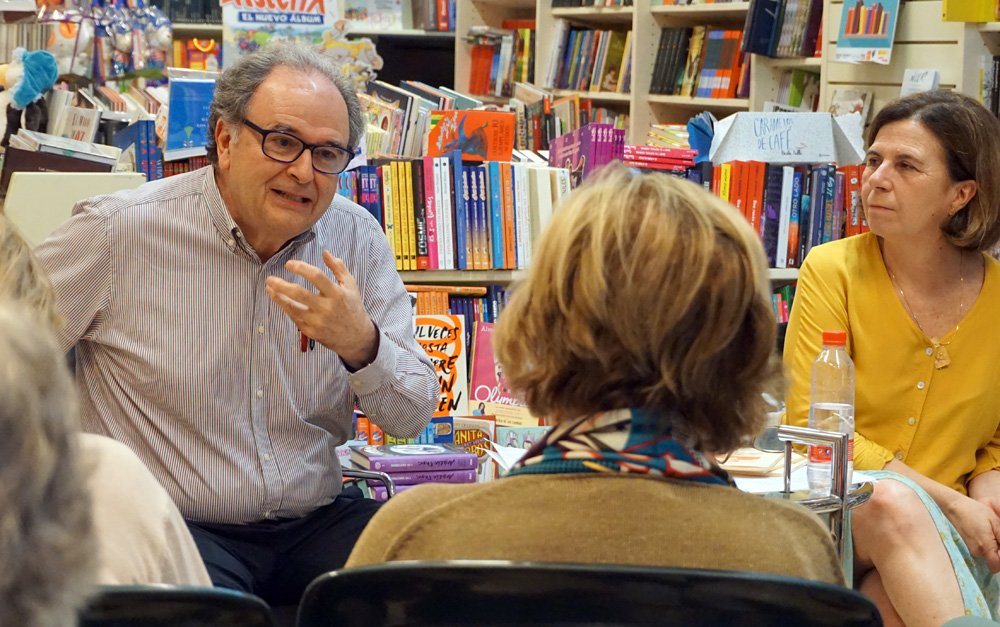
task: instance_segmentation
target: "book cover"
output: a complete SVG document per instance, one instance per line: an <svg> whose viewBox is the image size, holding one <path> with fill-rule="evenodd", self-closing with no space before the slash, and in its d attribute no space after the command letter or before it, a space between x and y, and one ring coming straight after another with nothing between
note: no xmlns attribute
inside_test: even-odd
<svg viewBox="0 0 1000 627"><path fill-rule="evenodd" d="M396 486L405 486L426 483L475 483L477 474L475 469L468 469L442 470L432 470L422 471L418 470L393 472L391 475Z"/></svg>
<svg viewBox="0 0 1000 627"><path fill-rule="evenodd" d="M485 412L484 403L497 403L517 407L525 407L524 403L515 397L508 386L501 366L494 356L493 345L494 324L490 322L475 322L474 345L471 372L471 404L474 410Z"/></svg>
<svg viewBox="0 0 1000 627"><path fill-rule="evenodd" d="M432 126L428 135L427 155L432 157L445 156L460 150L463 160L480 161L511 161L516 127L516 115L512 112L466 110L432 111Z"/></svg>
<svg viewBox="0 0 1000 627"><path fill-rule="evenodd" d="M497 444L504 446L528 449L549 431L551 427L547 426L501 426L497 425Z"/></svg>
<svg viewBox="0 0 1000 627"><path fill-rule="evenodd" d="M486 451L492 449L492 444L496 439L496 422L492 416L453 416L455 432L454 443L477 456L478 462L478 481L490 481L496 477L496 464Z"/></svg>
<svg viewBox="0 0 1000 627"><path fill-rule="evenodd" d="M398 471L445 470L476 469L478 462L478 457L464 448L453 444L407 444L405 445L372 445L351 447L351 461L359 468L391 473Z"/></svg>
<svg viewBox="0 0 1000 627"><path fill-rule="evenodd" d="M899 0L846 0L843 6L834 58L837 62L869 62L884 65L890 64L893 43L900 4Z"/></svg>
<svg viewBox="0 0 1000 627"><path fill-rule="evenodd" d="M467 372L467 361L464 326L464 317L455 315L417 315L415 321L416 325L415 338L428 355L434 364L440 386L440 395L438 404L433 415L440 416L468 413Z"/></svg>

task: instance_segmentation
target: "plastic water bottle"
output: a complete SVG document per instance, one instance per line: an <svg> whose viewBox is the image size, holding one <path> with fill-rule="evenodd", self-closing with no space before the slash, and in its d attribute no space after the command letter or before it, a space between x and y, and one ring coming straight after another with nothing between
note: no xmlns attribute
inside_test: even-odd
<svg viewBox="0 0 1000 627"><path fill-rule="evenodd" d="M854 435L855 367L846 350L847 333L843 331L823 331L823 348L812 366L809 419L809 428L845 433L849 435L847 456L848 462L846 480L849 486L853 469ZM807 467L807 476L810 489L829 492L831 485L831 466L832 448L825 446L810 446Z"/></svg>

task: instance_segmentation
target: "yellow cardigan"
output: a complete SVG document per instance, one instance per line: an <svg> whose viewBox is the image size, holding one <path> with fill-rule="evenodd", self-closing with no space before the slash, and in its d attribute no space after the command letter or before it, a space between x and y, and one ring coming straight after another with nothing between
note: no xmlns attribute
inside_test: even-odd
<svg viewBox="0 0 1000 627"><path fill-rule="evenodd" d="M784 348L784 363L789 379L786 422L805 426L808 414L811 365L820 350L822 331L840 329L848 332L848 348L856 367L856 423L855 468L862 470L882 469L894 456L924 475L964 493L969 479L1000 466L1000 263L987 256L982 293L955 330L942 338L952 363L943 369L935 369L931 342L906 312L893 287L881 257L877 237L870 233L818 246L809 253L801 269Z"/></svg>

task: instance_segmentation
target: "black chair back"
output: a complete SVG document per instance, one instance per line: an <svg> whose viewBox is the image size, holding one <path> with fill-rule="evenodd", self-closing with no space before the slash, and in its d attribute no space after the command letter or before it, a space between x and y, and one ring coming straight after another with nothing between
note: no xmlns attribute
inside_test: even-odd
<svg viewBox="0 0 1000 627"><path fill-rule="evenodd" d="M213 588L150 585L146 586L102 586L80 614L78 627L270 627L274 625L268 605L259 597L225 589Z"/></svg>
<svg viewBox="0 0 1000 627"><path fill-rule="evenodd" d="M331 572L317 578L306 590L299 611L298 627L445 626L469 625L608 626L653 625L695 627L741 626L876 627L882 625L878 610L867 598L847 588L808 580L756 573L633 566L490 561L446 561L438 562L396 562Z"/></svg>

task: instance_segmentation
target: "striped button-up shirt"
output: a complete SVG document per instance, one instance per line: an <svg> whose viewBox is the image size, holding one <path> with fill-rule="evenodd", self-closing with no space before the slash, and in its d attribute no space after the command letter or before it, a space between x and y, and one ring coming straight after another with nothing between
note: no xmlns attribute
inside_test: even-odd
<svg viewBox="0 0 1000 627"><path fill-rule="evenodd" d="M64 349L76 346L76 375L80 390L83 429L115 438L133 449L171 495L187 519L214 523L239 523L301 516L333 500L340 491L341 472L334 448L351 437L354 403L391 434L415 437L429 421L438 389L432 364L414 340L409 299L396 272L385 236L367 211L339 196L318 222L262 264L223 205L211 167L125 191L79 202L72 217L35 251L55 286L58 306L66 321L59 338ZM323 269L323 248L342 258L358 285L365 307L380 332L377 359L365 368L350 374L336 354L320 345L302 352L297 327L265 293L265 280L270 274L305 285L305 281L284 269L286 261L297 258Z"/></svg>

